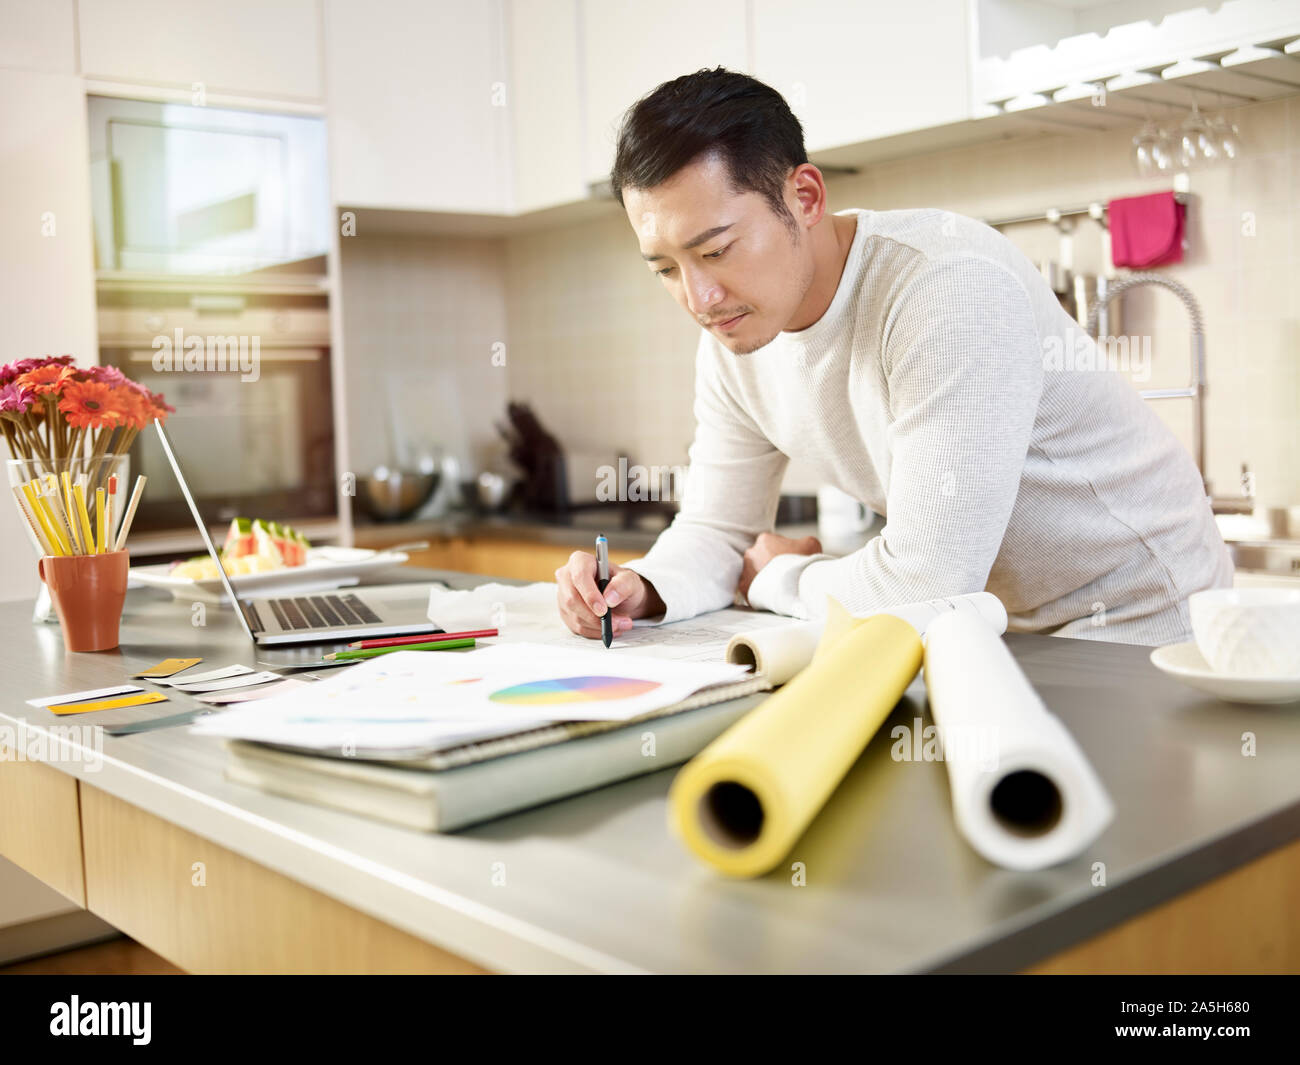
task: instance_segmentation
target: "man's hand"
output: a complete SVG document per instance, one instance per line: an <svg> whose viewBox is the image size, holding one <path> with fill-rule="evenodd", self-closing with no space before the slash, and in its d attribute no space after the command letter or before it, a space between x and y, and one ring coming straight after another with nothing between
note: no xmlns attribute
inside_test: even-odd
<svg viewBox="0 0 1300 1065"><path fill-rule="evenodd" d="M808 536L798 539L787 538L774 533L766 532L760 534L753 545L744 552L742 570L738 586L743 597L747 600L750 586L755 577L772 558L781 554L798 554L809 555L822 553L822 546L816 537Z"/></svg>
<svg viewBox="0 0 1300 1065"><path fill-rule="evenodd" d="M601 639L601 618L607 609L612 610L613 635L631 630L633 618L650 617L664 613L665 605L651 584L634 571L609 563L610 581L602 595L596 584L597 562L593 554L575 550L566 565L555 571L559 612L566 625L575 633L593 639Z"/></svg>

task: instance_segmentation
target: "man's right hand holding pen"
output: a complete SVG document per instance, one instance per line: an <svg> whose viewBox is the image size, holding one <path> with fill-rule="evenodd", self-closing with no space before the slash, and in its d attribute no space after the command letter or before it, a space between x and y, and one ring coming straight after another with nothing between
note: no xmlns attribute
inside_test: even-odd
<svg viewBox="0 0 1300 1065"><path fill-rule="evenodd" d="M630 629L634 618L651 617L665 613L665 605L651 584L634 571L609 562L610 581L602 595L597 586L597 561L593 554L576 550L565 565L555 571L558 586L557 597L560 614L565 623L574 633L596 640L601 639L601 617L607 609L612 611L614 637Z"/></svg>

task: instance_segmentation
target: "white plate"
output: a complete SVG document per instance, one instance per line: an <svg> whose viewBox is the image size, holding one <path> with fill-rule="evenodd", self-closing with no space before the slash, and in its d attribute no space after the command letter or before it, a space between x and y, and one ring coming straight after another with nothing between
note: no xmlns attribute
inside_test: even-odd
<svg viewBox="0 0 1300 1065"><path fill-rule="evenodd" d="M1300 701L1300 676L1267 677L1239 676L1217 673L1209 667L1194 641L1158 647L1150 656L1152 663L1163 672L1199 689L1227 701L1246 703L1280 704Z"/></svg>
<svg viewBox="0 0 1300 1065"><path fill-rule="evenodd" d="M242 596L271 592L304 591L310 589L333 588L356 584L362 576L370 576L405 563L410 556L400 551L379 552L366 549L328 546L309 548L305 565L265 572L231 576L231 581ZM169 563L130 568L132 583L170 590L175 598L186 600L219 601L224 598L220 578L199 580L171 575Z"/></svg>

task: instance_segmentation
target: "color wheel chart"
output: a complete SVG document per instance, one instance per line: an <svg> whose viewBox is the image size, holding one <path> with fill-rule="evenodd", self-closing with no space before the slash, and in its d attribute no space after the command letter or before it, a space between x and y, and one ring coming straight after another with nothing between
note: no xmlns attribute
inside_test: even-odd
<svg viewBox="0 0 1300 1065"><path fill-rule="evenodd" d="M488 696L491 701L512 705L527 705L531 706L615 700L635 697L660 687L660 683L656 681L610 676L587 675L526 682L501 689Z"/></svg>

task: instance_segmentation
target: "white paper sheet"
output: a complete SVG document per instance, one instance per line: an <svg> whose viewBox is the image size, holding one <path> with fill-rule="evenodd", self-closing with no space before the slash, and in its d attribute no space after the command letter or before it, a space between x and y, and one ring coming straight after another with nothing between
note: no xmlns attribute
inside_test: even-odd
<svg viewBox="0 0 1300 1065"><path fill-rule="evenodd" d="M119 685L116 686L26 700L27 705L40 708L56 705L106 698L116 695L144 692L145 688L135 685Z"/></svg>
<svg viewBox="0 0 1300 1065"><path fill-rule="evenodd" d="M501 643L524 641L564 649L605 651L602 642L572 633L560 618L556 599L557 585L552 582L538 582L520 587L490 583L471 590L432 589L428 617L449 632L495 627L499 630ZM633 630L615 636L608 651L631 652L666 659L697 662L723 662L728 642L736 633L789 625L791 618L743 608L727 608L666 625L650 625L643 619L634 620Z"/></svg>
<svg viewBox="0 0 1300 1065"><path fill-rule="evenodd" d="M746 667L721 663L676 662L632 654L612 655L603 648L566 651L547 644L508 643L461 653L397 652L371 659L321 682L195 723L195 732L317 749L388 750L435 750L455 743L518 731L559 721L622 720L675 704L702 688L744 677Z"/></svg>

